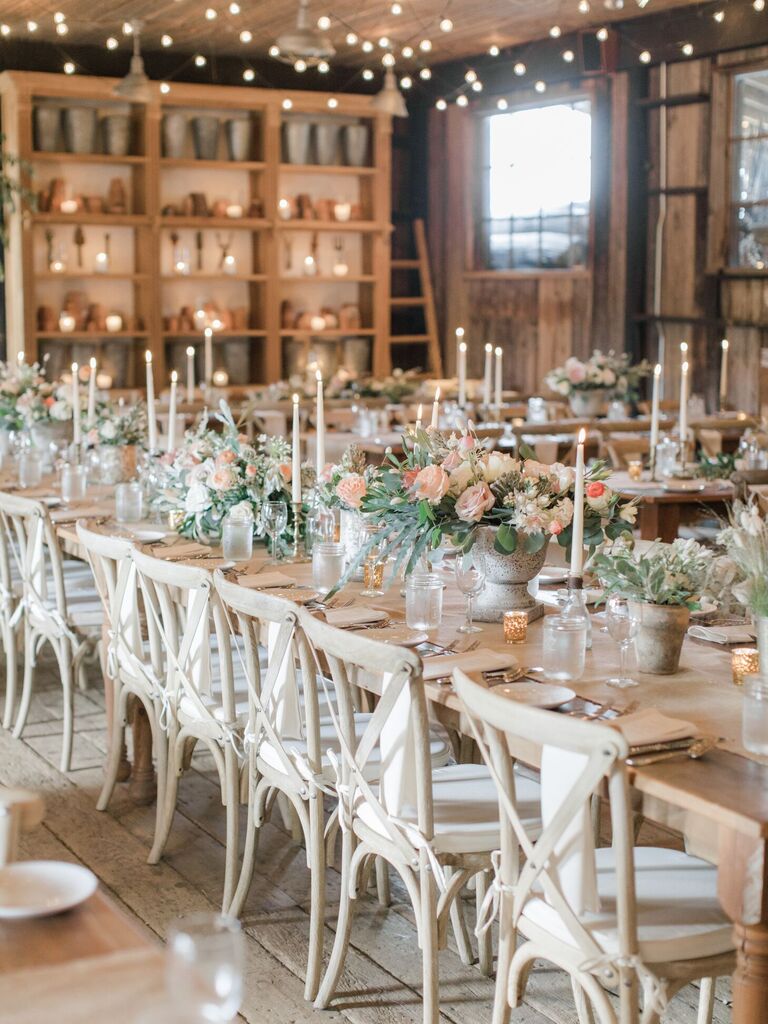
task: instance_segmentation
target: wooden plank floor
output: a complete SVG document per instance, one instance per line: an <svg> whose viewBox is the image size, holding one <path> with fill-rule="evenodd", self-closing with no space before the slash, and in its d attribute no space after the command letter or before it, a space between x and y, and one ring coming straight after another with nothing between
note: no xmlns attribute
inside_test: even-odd
<svg viewBox="0 0 768 1024"><path fill-rule="evenodd" d="M76 696L76 738L71 772L66 776L58 770L61 727L61 698L54 670L43 654L33 704L23 739L17 741L0 729L0 784L26 786L43 794L47 803L44 826L23 839L23 858L51 857L82 862L97 874L106 890L151 932L163 939L170 920L183 913L218 909L223 875L223 815L213 766L208 754L195 753L192 770L181 779L179 807L164 861L156 867L145 864L154 824L154 807L138 808L129 800L125 786L119 784L108 813L96 812L95 801L101 782L106 739L103 693L95 676L91 689ZM412 911L403 888L393 877L393 906L383 909L373 897L360 900L341 995L332 1011L316 1012L302 997L308 933L308 876L303 849L292 841L276 814L261 834L255 877L243 916L248 942L246 990L242 1020L286 1024L348 1021L357 1024L413 1024L421 1020L420 984L421 966ZM459 960L452 938L440 958L442 1020L454 1024L481 1024L491 1018L493 982ZM566 974L542 963L532 973L524 1005L511 1015L515 1024L577 1024ZM676 998L664 1018L665 1024L695 1024L697 990L691 985ZM327 954L330 950L338 903L339 875L335 869L328 869ZM729 984L719 983L714 1019L719 1024L730 1022ZM676 845L675 837L645 824L639 841L661 845ZM473 924L473 899L465 902L469 923Z"/></svg>

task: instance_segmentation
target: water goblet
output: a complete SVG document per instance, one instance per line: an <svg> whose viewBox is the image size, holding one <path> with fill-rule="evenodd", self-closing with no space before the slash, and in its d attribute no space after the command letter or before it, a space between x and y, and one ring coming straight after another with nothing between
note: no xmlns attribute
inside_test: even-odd
<svg viewBox="0 0 768 1024"><path fill-rule="evenodd" d="M626 664L626 654L637 633L638 625L638 619L631 613L627 599L613 594L608 600L606 606L606 623L609 635L619 646L619 670L618 675L607 680L608 685L618 688L628 688L638 685L637 681L627 675Z"/></svg>
<svg viewBox="0 0 768 1024"><path fill-rule="evenodd" d="M479 595L484 588L486 580L486 573L475 565L470 555L458 555L455 560L455 577L458 588L466 599L466 616L465 623L458 628L458 632L470 634L483 631L481 627L475 626L472 619L472 606L473 598Z"/></svg>
<svg viewBox="0 0 768 1024"><path fill-rule="evenodd" d="M263 507L263 519L264 527L272 542L272 554L271 563L279 563L278 550L278 539L287 526L288 518L288 509L285 501L267 501Z"/></svg>
<svg viewBox="0 0 768 1024"><path fill-rule="evenodd" d="M241 1005L243 993L244 941L239 922L234 918L212 913L199 913L180 918L173 922L168 932L166 982L167 990L175 1008L188 1015L188 1019L210 1022L233 1021Z"/></svg>

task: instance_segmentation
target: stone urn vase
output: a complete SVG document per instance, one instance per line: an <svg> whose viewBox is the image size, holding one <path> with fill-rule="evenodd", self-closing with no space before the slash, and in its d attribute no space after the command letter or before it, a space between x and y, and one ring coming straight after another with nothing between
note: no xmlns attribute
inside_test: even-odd
<svg viewBox="0 0 768 1024"><path fill-rule="evenodd" d="M528 583L539 574L546 560L547 546L534 553L518 550L510 554L502 554L495 550L494 545L497 529L491 526L478 527L472 551L476 563L486 574L485 588L475 600L475 619L486 622L502 622L504 612L510 610L529 610L529 618L537 618L542 612L542 606L535 601L528 591Z"/></svg>
<svg viewBox="0 0 768 1024"><path fill-rule="evenodd" d="M685 606L658 605L633 601L628 601L630 613L639 623L635 641L639 671L659 675L675 674L678 670L682 646L690 621L690 610Z"/></svg>
<svg viewBox="0 0 768 1024"><path fill-rule="evenodd" d="M600 390L592 390L582 391L576 390L571 393L568 398L571 411L575 417L585 417L594 418L600 414L605 403L606 399L604 392Z"/></svg>

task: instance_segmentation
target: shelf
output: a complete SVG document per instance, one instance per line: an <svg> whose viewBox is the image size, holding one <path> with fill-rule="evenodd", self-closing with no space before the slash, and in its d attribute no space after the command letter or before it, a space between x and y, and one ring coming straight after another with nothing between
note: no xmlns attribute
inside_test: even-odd
<svg viewBox="0 0 768 1024"><path fill-rule="evenodd" d="M375 221L348 221L344 222L336 221L302 220L296 220L278 221L275 226L277 230L305 231L310 233L318 231L329 231L338 233L349 232L381 232L390 230L390 224L385 225Z"/></svg>
<svg viewBox="0 0 768 1024"><path fill-rule="evenodd" d="M215 280L220 282L231 281L256 282L264 282L268 280L267 274L226 274L219 271L217 272L198 272L185 275L179 274L162 275L161 280L168 282L184 282L194 280L204 281L209 280Z"/></svg>
<svg viewBox="0 0 768 1024"><path fill-rule="evenodd" d="M242 218L226 218L183 216L161 216L159 220L162 228L173 228L177 227L202 229L207 228L215 229L228 228L244 230L264 230L272 227L272 222L266 219L241 217Z"/></svg>
<svg viewBox="0 0 768 1024"><path fill-rule="evenodd" d="M266 336L266 331L261 329L243 328L245 329L220 330L213 333L213 340L241 337L262 337ZM204 340L202 331L169 332L164 331L162 336L166 339L195 339L202 344Z"/></svg>
<svg viewBox="0 0 768 1024"><path fill-rule="evenodd" d="M117 165L138 165L146 163L147 158L143 156L130 155L122 156L115 156L107 154L83 154L64 152L55 152L33 151L29 160L34 161L44 161L68 163L87 163Z"/></svg>
<svg viewBox="0 0 768 1024"><path fill-rule="evenodd" d="M200 160L193 158L161 158L160 163L161 169L168 168L190 168L213 169L241 171L263 171L266 167L265 163L260 161Z"/></svg>
<svg viewBox="0 0 768 1024"><path fill-rule="evenodd" d="M149 216L141 214L111 214L105 213L99 214L89 213L82 210L72 214L57 212L31 214L32 223L51 224L69 224L115 226L147 226L151 223Z"/></svg>
<svg viewBox="0 0 768 1024"><path fill-rule="evenodd" d="M377 168L367 166L363 167L359 167L344 165L303 165L287 163L280 163L279 168L280 172L299 174L324 174L369 176L376 173Z"/></svg>
<svg viewBox="0 0 768 1024"><path fill-rule="evenodd" d="M296 275L285 275L280 278L280 283L300 283L305 284L336 283L340 284L347 283L375 283L376 279L374 275L347 275L343 276L327 275L316 275L312 276Z"/></svg>
<svg viewBox="0 0 768 1024"><path fill-rule="evenodd" d="M68 340L72 339L79 340L87 339L95 341L95 340L119 338L144 338L148 337L149 332L143 330L111 332L107 331L89 331L84 331L63 332L59 331L38 331L35 336L39 339L59 339Z"/></svg>
<svg viewBox="0 0 768 1024"><path fill-rule="evenodd" d="M348 329L325 329L317 331L310 329L281 329L279 333L281 337L306 336L335 338L342 337L365 336L372 336L377 332L372 328Z"/></svg>
<svg viewBox="0 0 768 1024"><path fill-rule="evenodd" d="M62 279L66 280L73 279L92 279L96 280L100 279L111 280L145 280L149 279L150 275L145 273L117 272L100 273L92 271L83 270L81 271L69 271L63 272L41 271L35 274L36 279L51 280Z"/></svg>

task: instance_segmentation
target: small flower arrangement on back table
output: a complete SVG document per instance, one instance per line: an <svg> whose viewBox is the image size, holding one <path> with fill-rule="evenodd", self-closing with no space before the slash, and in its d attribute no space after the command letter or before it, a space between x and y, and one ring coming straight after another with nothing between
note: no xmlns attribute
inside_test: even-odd
<svg viewBox="0 0 768 1024"><path fill-rule="evenodd" d="M606 354L596 349L587 360L582 361L575 357L569 357L563 365L552 370L545 377L545 385L560 396L569 397L575 392L584 391L602 391L622 400L637 398L640 381L650 373L651 366L646 361L632 365L628 354L624 353L618 355L611 351Z"/></svg>
<svg viewBox="0 0 768 1024"><path fill-rule="evenodd" d="M31 364L15 362L0 363L0 429L11 430L19 430L24 424L24 408L31 404L36 394L42 390L49 392L53 389L45 377L44 368L38 363Z"/></svg>
<svg viewBox="0 0 768 1024"><path fill-rule="evenodd" d="M129 406L109 402L97 407L94 420L89 426L87 437L88 442L93 445L121 446L128 445L145 446L147 439L147 409L143 401Z"/></svg>

